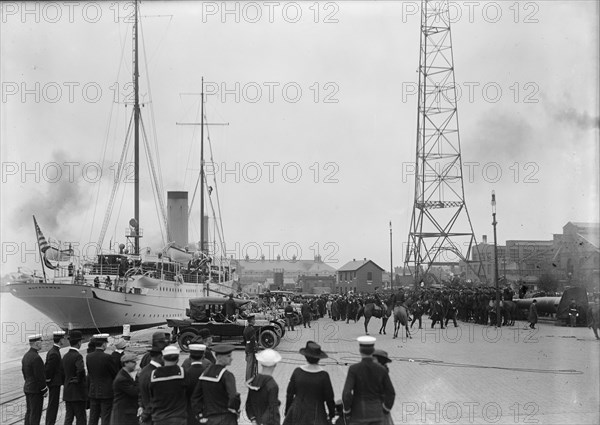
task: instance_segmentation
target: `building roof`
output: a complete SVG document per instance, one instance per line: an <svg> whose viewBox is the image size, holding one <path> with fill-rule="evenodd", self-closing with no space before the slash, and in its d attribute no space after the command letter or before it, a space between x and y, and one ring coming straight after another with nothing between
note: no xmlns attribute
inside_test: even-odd
<svg viewBox="0 0 600 425"><path fill-rule="evenodd" d="M272 272L278 269L280 269L286 272L296 272L300 274L311 274L315 273L324 274L335 274L335 268L321 261L309 260L247 260L237 260L238 267L244 271L263 272Z"/></svg>
<svg viewBox="0 0 600 425"><path fill-rule="evenodd" d="M379 266L371 260L364 259L359 261L354 260L347 263L339 269L338 268L338 272L343 271L355 271L361 268L368 263L371 263L383 271L384 269Z"/></svg>
<svg viewBox="0 0 600 425"><path fill-rule="evenodd" d="M576 234L597 249L599 247L600 231L600 223L594 223L572 222L568 222L563 228L563 233L565 233L564 230L570 225L574 226Z"/></svg>

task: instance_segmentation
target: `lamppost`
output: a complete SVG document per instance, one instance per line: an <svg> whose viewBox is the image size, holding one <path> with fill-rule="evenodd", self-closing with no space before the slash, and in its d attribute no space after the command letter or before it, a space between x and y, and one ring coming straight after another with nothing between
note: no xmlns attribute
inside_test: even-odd
<svg viewBox="0 0 600 425"><path fill-rule="evenodd" d="M389 223L390 231L390 289L393 290L394 280L393 264L392 243L392 226L391 219Z"/></svg>
<svg viewBox="0 0 600 425"><path fill-rule="evenodd" d="M500 327L501 326L500 307L500 291L499 287L498 264L497 237L496 232L496 227L497 223L496 218L496 204L495 191L492 191L492 201L491 199L493 221L494 243L494 259L495 269L494 273L496 292L496 316L497 326Z"/></svg>

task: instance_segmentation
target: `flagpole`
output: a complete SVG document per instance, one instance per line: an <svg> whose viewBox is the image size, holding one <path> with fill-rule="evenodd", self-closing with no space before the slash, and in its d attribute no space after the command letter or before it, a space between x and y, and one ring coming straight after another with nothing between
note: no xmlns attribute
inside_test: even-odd
<svg viewBox="0 0 600 425"><path fill-rule="evenodd" d="M42 254L41 249L39 245L39 241L38 236L39 238L38 232L38 228L37 223L35 219L35 216L32 216L34 221L34 226L36 233L36 240L38 240L37 244L38 246L38 251L40 255L40 260L42 267L44 279L44 283L47 283L47 279L45 270L44 261L42 257Z"/></svg>

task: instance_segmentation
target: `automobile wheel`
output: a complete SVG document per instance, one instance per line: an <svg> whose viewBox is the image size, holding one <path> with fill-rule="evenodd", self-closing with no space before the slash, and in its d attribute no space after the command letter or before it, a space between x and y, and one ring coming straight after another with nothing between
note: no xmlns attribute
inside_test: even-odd
<svg viewBox="0 0 600 425"><path fill-rule="evenodd" d="M260 333L259 338L259 342L262 347L266 349L268 348L271 349L275 348L279 342L279 338L275 330L269 329L265 329Z"/></svg>
<svg viewBox="0 0 600 425"><path fill-rule="evenodd" d="M274 322L270 322L274 325L274 328L280 339L285 335L285 326L281 324L281 323L277 321L272 321Z"/></svg>
<svg viewBox="0 0 600 425"><path fill-rule="evenodd" d="M293 319L293 325L296 326L300 325L302 322L302 320L300 314L296 312L294 312Z"/></svg>
<svg viewBox="0 0 600 425"><path fill-rule="evenodd" d="M178 343L181 350L185 352L189 352L189 345L193 339L197 337L198 335L196 332L192 331L186 331L181 334L178 338Z"/></svg>

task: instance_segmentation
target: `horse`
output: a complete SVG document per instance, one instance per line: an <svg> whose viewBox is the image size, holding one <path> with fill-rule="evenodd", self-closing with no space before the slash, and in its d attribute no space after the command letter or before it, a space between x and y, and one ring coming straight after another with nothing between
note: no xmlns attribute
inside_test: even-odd
<svg viewBox="0 0 600 425"><path fill-rule="evenodd" d="M504 320L501 326L514 326L515 322L515 318L517 314L517 306L515 302L508 300L503 300L502 303L501 314Z"/></svg>
<svg viewBox="0 0 600 425"><path fill-rule="evenodd" d="M393 309L394 321L394 334L393 338L397 338L400 327L400 324L403 325L406 331L406 335L408 338L412 338L409 331L408 322L408 312L405 306L404 305L397 306Z"/></svg>
<svg viewBox="0 0 600 425"><path fill-rule="evenodd" d="M598 304L595 304L589 307L587 316L588 322L588 327L592 328L595 335L596 339L600 340L600 335L599 337L598 329L600 329L600 308Z"/></svg>
<svg viewBox="0 0 600 425"><path fill-rule="evenodd" d="M382 334L386 335L386 328L387 322L389 318L392 314L393 312L393 308L395 304L396 297L395 297L393 293L388 299L385 305L387 307L385 311L383 311L381 319L382 319L382 324L379 331L379 334Z"/></svg>
<svg viewBox="0 0 600 425"><path fill-rule="evenodd" d="M363 314L365 318L364 326L366 335L369 335L368 329L368 325L370 321L371 317L382 318L386 313L387 315L387 310L385 310L381 307L377 306L372 302L368 302L364 305L359 308L357 316L357 320L361 318Z"/></svg>

